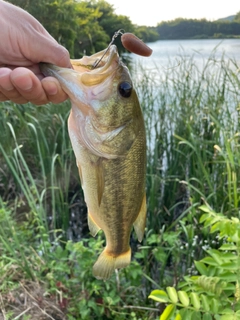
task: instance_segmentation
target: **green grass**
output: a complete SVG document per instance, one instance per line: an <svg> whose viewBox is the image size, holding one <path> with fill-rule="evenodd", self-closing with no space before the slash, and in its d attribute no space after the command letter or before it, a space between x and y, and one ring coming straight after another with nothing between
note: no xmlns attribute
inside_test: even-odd
<svg viewBox="0 0 240 320"><path fill-rule="evenodd" d="M133 71L133 76L145 117L148 147L147 188L148 216L146 234L143 242L140 246L133 235L134 258L131 265L115 274L109 281L103 282L93 278L91 268L103 245L101 233L97 239L90 237L88 233L82 195L76 166L67 131L67 120L70 106L68 102L61 105L48 105L41 107L1 102L0 113L0 197L0 306L5 319L15 319L24 309L23 304L8 303L9 294L16 296L30 291L33 282L37 288L45 288L41 298L55 308L48 308L39 304L38 318L45 309L51 317L58 319L56 313L67 319L156 319L163 309L147 298L152 289L164 289L168 286L177 286L185 275L193 275L198 273L193 261L202 259L206 254L206 248L218 248L222 243L199 223L201 212L198 206L205 204L227 217L239 217L239 188L240 160L239 139L240 81L237 63L223 57L218 61L213 54L205 63L201 71L193 59L180 58L178 66L170 61L168 70L157 67L150 72L138 65ZM69 235L73 227L80 228L78 242ZM73 221L73 214L85 217L82 221ZM33 289L30 293L36 303L36 293Z"/></svg>

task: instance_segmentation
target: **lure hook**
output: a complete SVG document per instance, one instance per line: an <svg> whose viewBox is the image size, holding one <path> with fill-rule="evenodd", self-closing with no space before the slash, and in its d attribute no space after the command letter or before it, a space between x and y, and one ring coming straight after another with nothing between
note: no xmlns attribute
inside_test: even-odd
<svg viewBox="0 0 240 320"><path fill-rule="evenodd" d="M95 69L99 64L102 60L108 51L110 47L118 36L121 34L121 36L124 32L124 30L123 29L119 29L119 30L115 32L111 40L111 41L108 46L101 58L96 60L93 64L92 67L92 69Z"/></svg>

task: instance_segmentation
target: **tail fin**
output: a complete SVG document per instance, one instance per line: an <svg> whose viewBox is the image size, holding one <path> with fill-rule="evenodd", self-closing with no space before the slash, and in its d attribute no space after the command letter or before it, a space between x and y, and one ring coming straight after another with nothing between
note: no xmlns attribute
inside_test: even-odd
<svg viewBox="0 0 240 320"><path fill-rule="evenodd" d="M131 250L129 246L129 250L117 256L114 256L108 252L106 247L104 250L100 255L93 267L93 274L97 279L101 279L106 280L110 277L114 270L119 268L123 268L129 265L131 260Z"/></svg>

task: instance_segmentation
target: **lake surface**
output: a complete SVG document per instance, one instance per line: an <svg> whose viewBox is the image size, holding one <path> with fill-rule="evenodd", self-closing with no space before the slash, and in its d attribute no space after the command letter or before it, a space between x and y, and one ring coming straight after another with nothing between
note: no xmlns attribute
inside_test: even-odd
<svg viewBox="0 0 240 320"><path fill-rule="evenodd" d="M238 114L236 106L239 104L239 95L236 82L232 82L225 75L225 70L232 70L234 75L229 74L232 80L240 76L240 39L203 39L199 40L165 40L147 44L154 50L150 57L141 57L134 54L130 54L133 67L131 71L144 112L149 134L148 145L152 151L155 145L156 135L155 131L162 133L161 120L158 115L165 110L164 119L164 126L167 127L169 132L167 136L170 146L170 139L175 129L175 124L178 123L178 114L184 113L183 101L185 98L186 106L186 116L192 116L196 117L195 112L199 116L199 123L204 116L204 108L210 104L215 105L223 110L231 110L232 117L238 120ZM153 106L148 113L149 106L144 104L146 91L149 91L149 95ZM224 101L222 102L216 97L224 91ZM166 162L163 158L163 167L167 168ZM171 114L171 109L176 110ZM149 86L149 90L143 86ZM195 103L197 106L191 106Z"/></svg>
<svg viewBox="0 0 240 320"><path fill-rule="evenodd" d="M162 40L155 42L147 44L153 51L151 57L142 57L132 54L133 62L138 62L145 66L149 68L154 68L156 65L165 67L169 66L169 62L174 65L174 62L178 63L179 56L194 59L197 63L201 64L207 61L211 55L217 59L221 59L224 55L225 59L233 59L237 61L240 67L240 39L199 39L197 40Z"/></svg>

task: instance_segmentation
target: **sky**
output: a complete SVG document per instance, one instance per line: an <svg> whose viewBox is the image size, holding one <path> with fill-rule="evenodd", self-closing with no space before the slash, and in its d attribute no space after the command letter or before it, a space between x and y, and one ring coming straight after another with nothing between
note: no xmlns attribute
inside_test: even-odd
<svg viewBox="0 0 240 320"><path fill-rule="evenodd" d="M240 1L238 0L188 0L106 0L108 3L113 4L117 15L123 15L128 16L133 23L138 25L155 26L161 21L174 20L175 18L198 19L206 18L208 20L212 21L232 15L234 15L240 11Z"/></svg>

